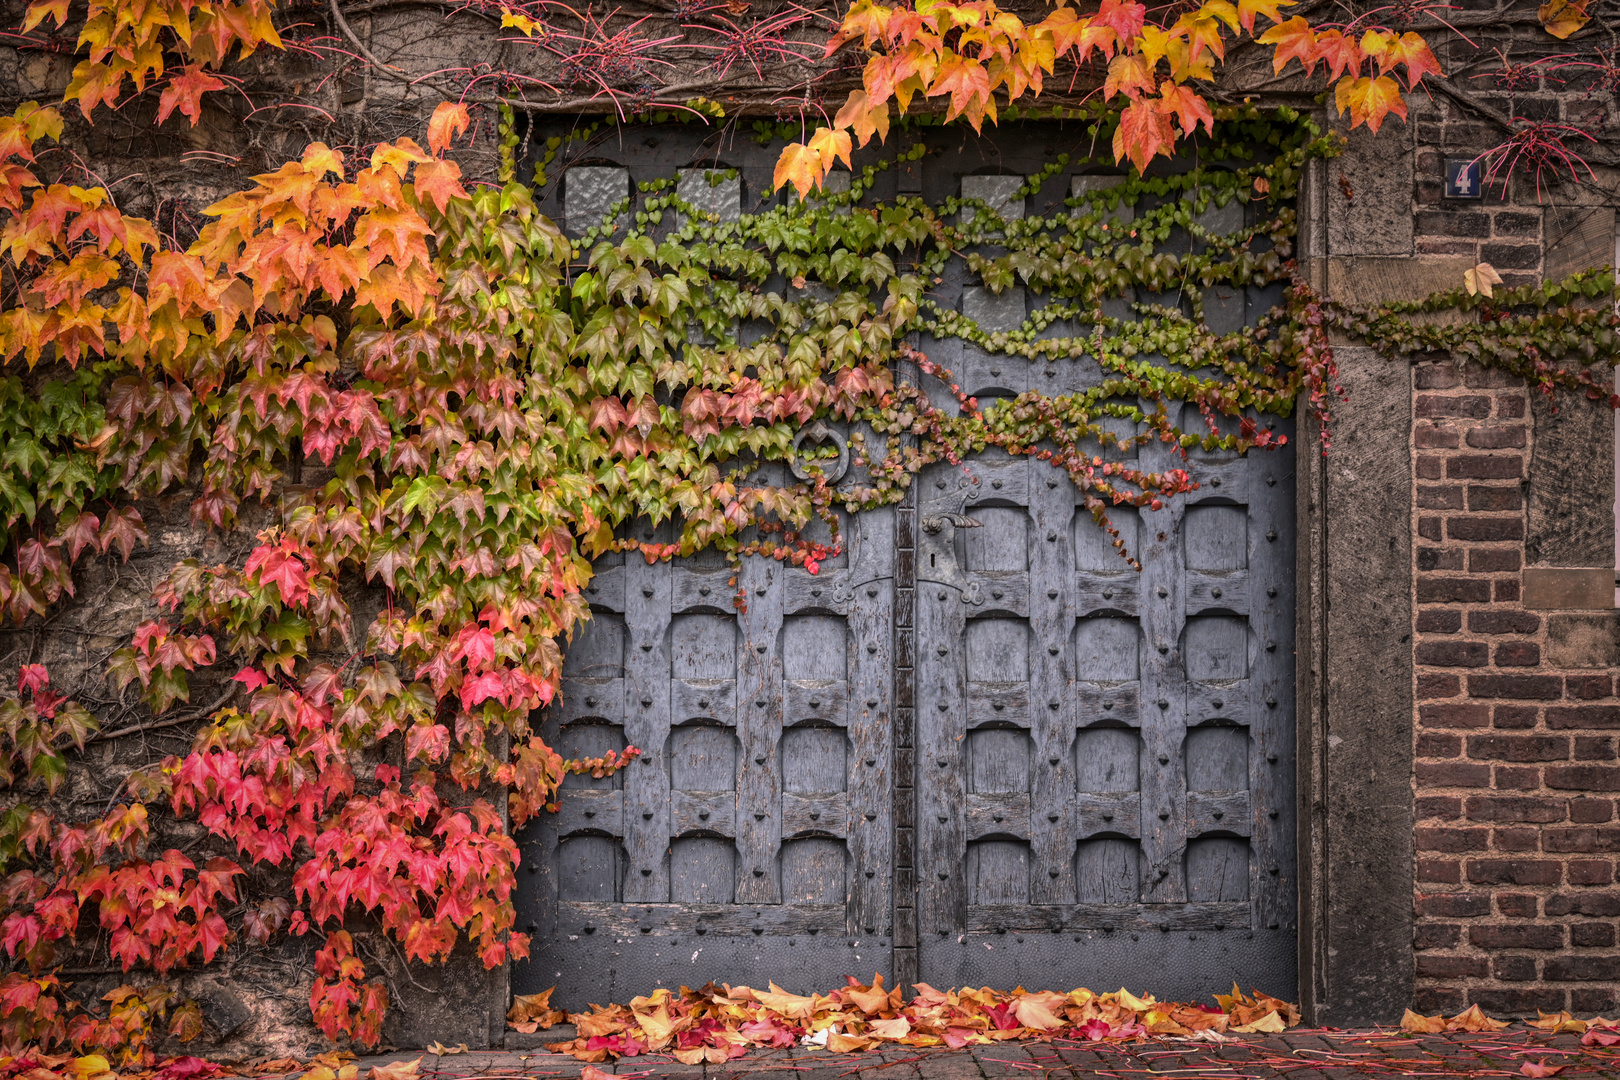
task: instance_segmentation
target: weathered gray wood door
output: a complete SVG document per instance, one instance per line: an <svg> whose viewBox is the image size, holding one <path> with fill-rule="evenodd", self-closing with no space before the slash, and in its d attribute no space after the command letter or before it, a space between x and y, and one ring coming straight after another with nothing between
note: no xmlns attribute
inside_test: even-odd
<svg viewBox="0 0 1620 1080"><path fill-rule="evenodd" d="M557 815L547 815L524 839L523 901L535 938L535 959L517 971L518 993L558 984L557 1003L576 1007L714 979L763 986L771 979L828 987L861 969L888 971L892 910L891 649L895 515L892 510L863 514L842 526L848 551L825 562L817 575L764 558L745 559L732 585L733 568L715 556L649 565L638 556L604 559L587 593L594 615L567 653L562 707L549 710L543 733L565 757L589 757L634 744L644 753L612 778L569 777Z"/></svg>
<svg viewBox="0 0 1620 1080"><path fill-rule="evenodd" d="M1143 469L1189 468L1202 487L1158 510L1114 512L1140 573L1119 558L1064 476L1048 464L998 452L923 472L903 507L859 515L844 523L850 551L814 576L766 560L745 561L737 584L749 597L742 613L718 558L649 566L638 558L602 562L588 599L597 615L569 650L562 705L546 719L546 735L567 756L594 756L633 742L646 756L612 779L570 778L559 811L523 836L519 921L535 934L535 960L513 967L517 993L559 986L555 1001L570 1008L710 979L811 991L879 971L903 984L1130 988L1197 1001L1237 981L1283 995L1295 993L1293 578L1294 449L1181 456L1155 441L1128 452ZM1066 197L1117 182L1116 177L1058 174L1026 201L1015 196L1024 179L1082 137L1031 125L1032 136L931 131L928 164L881 175L873 198L978 196L1010 217L1056 211ZM1056 395L1100 384L1097 359L1033 360L924 336L916 343L986 405L1032 388ZM581 170L546 209L577 233L630 188L708 155L701 132L662 130L613 166ZM993 295L955 259L928 295L992 331L1043 326L1042 337L1083 329L1027 319L1049 300L1016 287ZM775 151L743 143L723 150L741 180L682 189L725 218L766 197ZM1280 288L1211 288L1202 295L1204 318L1219 333L1253 321L1281 299ZM1244 226L1246 208L1233 202L1199 222L1222 235ZM1130 315L1130 299L1186 309L1187 295L1160 294L1110 301L1111 314ZM956 408L945 388L924 380L937 405ZM1203 421L1190 409L1180 425L1195 431Z"/></svg>
<svg viewBox="0 0 1620 1080"><path fill-rule="evenodd" d="M1116 508L1111 515L1141 572L1121 558L1062 472L1043 462L992 450L963 466L939 465L923 473L913 502L915 550L915 851L916 975L934 985L1130 988L1197 1001L1236 980L1291 995L1296 990L1293 653L1293 447L1247 454L1190 451L1187 459L1156 439L1122 453L1146 472L1187 467L1201 487L1157 509ZM1099 385L1105 373L1092 356L1053 362L924 336L919 344L986 408L1032 388L1053 396ZM1026 214L1017 190L1036 163L1006 162L999 175L972 175L984 166L948 151L922 175L923 195L933 201L957 194L982 198L1010 220ZM989 331L1018 331L1049 299L1015 286L995 295L954 262L933 294ZM1203 312L1211 328L1226 333L1264 314L1281 298L1276 288L1203 289ZM1113 177L1077 176L1028 201L1050 214L1053 199L1119 182ZM1246 208L1235 202L1205 213L1199 223L1221 236L1243 228ZM1131 299L1185 310L1186 294L1131 295L1110 304L1123 316ZM1208 430L1195 406L1174 417L1186 432ZM956 407L944 387L926 380L936 405ZM1077 329L1059 321L1041 336L1073 336ZM1269 416L1259 422L1291 436L1292 423ZM1118 460L1122 451L1093 444L1089 452Z"/></svg>

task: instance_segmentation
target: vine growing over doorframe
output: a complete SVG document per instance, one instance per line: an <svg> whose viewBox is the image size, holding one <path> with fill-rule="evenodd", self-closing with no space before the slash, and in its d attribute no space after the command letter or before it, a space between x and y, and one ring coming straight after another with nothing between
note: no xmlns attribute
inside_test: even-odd
<svg viewBox="0 0 1620 1080"><path fill-rule="evenodd" d="M320 142L212 206L197 241L182 249L43 153L65 130L58 111L28 103L0 121L0 351L11 369L0 414L0 491L10 563L0 564L0 603L21 624L73 599L80 560L123 557L150 541L140 501L186 491L196 527L229 532L261 502L276 508L242 564L182 559L157 584L154 613L109 660L109 677L165 724L211 671L229 692L204 709L190 749L132 770L112 805L76 814L67 798L98 722L30 664L2 715L11 802L0 821L5 877L0 946L16 967L0 983L0 1040L147 1057L172 995L160 983L120 994L105 1014L70 1002L57 970L84 948L155 976L215 962L238 943L313 938L312 1018L328 1037L376 1044L389 998L351 933L362 922L391 938L411 962L442 962L464 941L491 967L527 953L510 901L518 857L511 830L552 805L565 774L626 768L637 752L567 763L538 736L531 715L558 691L563 646L584 617L591 558L613 550L657 561L714 546L733 558L772 557L813 571L839 544L837 513L896 502L920 467L997 447L1063 468L1102 528L1116 505L1157 505L1193 487L1186 471L1143 472L1129 453L1146 440L1243 453L1276 444L1264 420L1304 406L1326 426L1336 393L1329 329L1344 329L1388 348L1473 354L1551 385L1601 392L1584 365L1617 357L1610 282L1594 274L1489 300L1450 293L1414 308L1341 309L1293 281L1294 199L1304 161L1334 147L1305 117L1247 106L1210 108L1193 171L1132 176L1043 216L1010 221L979 200L873 202L878 164L853 175L849 192L783 201L737 222L717 221L659 181L575 242L538 214L528 185L468 186L448 152L472 118L453 103L435 112L424 147L407 138L377 146L358 168ZM1090 356L1109 376L1097 389L1053 396L1032 392L983 408L908 339L918 331L1060 363ZM161 26L209 41L170 83L173 109L192 117L226 53L276 46L267 8L173 4ZM160 48L108 8L69 94L86 115L165 71ZM749 481L740 465L786 460L797 428L818 418L855 425L863 480L849 487ZM1021 329L991 334L929 301L930 280L960 250L992 292L1020 284L1050 299ZM1216 334L1203 318L1203 292L1216 286L1277 291L1278 309L1253 329ZM356 638L346 585L360 578L382 591L383 612ZM637 517L680 524L673 540L628 540L621 526ZM170 841L172 820L195 820L209 835L195 857ZM1107 160L1062 160L1026 181L1028 194L1069 168L1107 169ZM199 1031L198 1009L181 1003L166 1020L176 1038ZM1408 315L1461 308L1473 321L1430 328ZM1250 206L1236 231L1211 230L1210 209ZM1108 144L1134 107L1091 117ZM266 889L274 868L290 873L290 889ZM943 406L926 393L927 378L950 389ZM896 378L896 360L913 363L923 379Z"/></svg>

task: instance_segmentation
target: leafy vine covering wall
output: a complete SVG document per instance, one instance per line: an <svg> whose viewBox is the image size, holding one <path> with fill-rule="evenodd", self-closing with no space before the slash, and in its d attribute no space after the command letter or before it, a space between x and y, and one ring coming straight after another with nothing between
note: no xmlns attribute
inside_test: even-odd
<svg viewBox="0 0 1620 1080"><path fill-rule="evenodd" d="M530 715L553 698L594 556L613 549L663 559L704 548L815 567L837 544L835 498L852 510L898 501L920 467L996 446L1064 469L1103 528L1111 505L1152 505L1190 489L1185 472L1143 473L1107 451L1127 439L1260 452L1274 440L1262 419L1305 407L1326 424L1335 393L1330 331L1353 333L1393 352L1444 350L1508 367L1544 384L1607 393L1585 367L1620 355L1603 274L1484 299L1459 291L1418 304L1358 312L1327 303L1294 278L1295 198L1306 161L1335 147L1299 113L1230 106L1212 110L1197 164L1069 199L1061 214L1007 221L982 202L871 199L879 164L855 174L848 192L782 202L734 222L715 221L660 182L575 242L538 214L525 182L469 187L446 153L468 119L463 109L441 106L426 140L382 143L359 165L320 143L212 207L198 240L182 251L45 155L63 127L57 112L28 103L0 122L6 392L0 470L10 563L0 567L0 599L17 622L41 619L73 593L80 560L126 558L149 538L137 501L183 491L197 528L231 531L267 502L272 520L243 562L183 559L155 584L155 615L106 661L109 677L167 723L203 668L235 672L227 695L206 710L190 750L133 770L111 805L83 806L60 796L98 722L31 663L3 714L10 803L0 823L5 878L0 944L15 966L0 985L0 1036L6 1044L108 1048L141 1059L160 1019L180 1038L201 1030L199 1010L145 977L99 1010L70 1003L61 968L86 955L161 976L285 934L317 941L310 1009L325 1035L376 1044L388 998L344 925L380 928L412 962L442 962L463 941L490 967L527 954L510 902L517 856L510 832L549 806L566 771L608 772L634 754L566 763L533 733ZM907 341L918 330L1020 355L1095 359L1109 376L1093 391L940 407L902 371L950 379ZM863 424L873 435L856 447L871 480L835 495L819 478L782 488L742 480L752 463L786 458L797 430L819 417ZM1022 330L992 335L929 300L930 281L955 250L994 292L1022 282L1049 299ZM1202 293L1215 285L1286 287L1282 304L1255 328L1216 334L1203 320ZM118 94L120 56L97 45L73 93L87 109ZM349 598L356 578L381 587L382 611L357 638ZM1213 235L1199 215L1235 200L1254 205L1247 227ZM680 540L658 545L622 537L631 518L679 521ZM203 56L166 107L185 110L211 79ZM275 36L252 6L237 10L241 43ZM182 849L169 844L173 820L206 830ZM1120 119L1099 111L1091 119L1106 146ZM1178 426L1186 402L1208 421L1202 430Z"/></svg>

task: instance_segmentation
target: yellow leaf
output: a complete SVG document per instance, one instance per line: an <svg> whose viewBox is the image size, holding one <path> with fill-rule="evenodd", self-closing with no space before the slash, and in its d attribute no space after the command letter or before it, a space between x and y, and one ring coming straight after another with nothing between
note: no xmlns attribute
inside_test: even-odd
<svg viewBox="0 0 1620 1080"><path fill-rule="evenodd" d="M428 1052L439 1056L467 1053L469 1049L468 1045L464 1043L451 1047L447 1047L436 1041L427 1047Z"/></svg>
<svg viewBox="0 0 1620 1080"><path fill-rule="evenodd" d="M1566 39L1584 26L1590 19L1587 13L1587 0L1547 0L1538 9L1538 16L1545 29L1552 35L1561 40Z"/></svg>
<svg viewBox="0 0 1620 1080"><path fill-rule="evenodd" d="M367 1074L367 1080L416 1080L422 1058L420 1056L408 1062L402 1061L392 1062L386 1065L373 1067Z"/></svg>
<svg viewBox="0 0 1620 1080"><path fill-rule="evenodd" d="M1501 284L1503 280L1490 263L1482 262L1464 272L1464 285L1470 295L1482 295L1492 298L1494 285ZM1477 1011L1477 1007L1471 1011Z"/></svg>
<svg viewBox="0 0 1620 1080"><path fill-rule="evenodd" d="M501 24L502 28L516 28L526 36L531 37L541 37L545 36L544 24L502 5L501 9L502 13Z"/></svg>
<svg viewBox="0 0 1620 1080"><path fill-rule="evenodd" d="M901 1017L897 1019L872 1021L868 1026L868 1030L871 1035L887 1039L898 1040L907 1036L911 1030L911 1024L907 1019Z"/></svg>
<svg viewBox="0 0 1620 1080"><path fill-rule="evenodd" d="M1249 1024L1230 1028L1231 1031L1241 1033L1280 1033L1287 1030L1287 1025L1279 1014L1274 1010L1265 1014L1265 1016Z"/></svg>
<svg viewBox="0 0 1620 1080"><path fill-rule="evenodd" d="M844 1053L868 1050L877 1045L877 1041L872 1039L833 1032L828 1037L827 1046L828 1050L838 1053Z"/></svg>
<svg viewBox="0 0 1620 1080"><path fill-rule="evenodd" d="M783 990L772 981L768 991L754 991L753 996L765 1007L788 1018L801 1019L809 1019L812 1015L813 998L791 994Z"/></svg>
<svg viewBox="0 0 1620 1080"><path fill-rule="evenodd" d="M1407 1008L1402 1018L1399 1027L1402 1032L1413 1033L1439 1033L1445 1031L1445 1019L1441 1016L1425 1017Z"/></svg>
<svg viewBox="0 0 1620 1080"><path fill-rule="evenodd" d="M1153 995L1149 994L1144 998L1138 998L1122 987L1115 996L1120 1005L1137 1012L1149 1011L1156 1002Z"/></svg>

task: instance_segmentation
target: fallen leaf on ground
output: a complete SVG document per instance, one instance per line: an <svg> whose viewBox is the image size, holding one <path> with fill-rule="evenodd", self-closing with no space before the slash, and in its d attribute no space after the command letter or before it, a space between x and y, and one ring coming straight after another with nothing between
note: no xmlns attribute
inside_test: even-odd
<svg viewBox="0 0 1620 1080"><path fill-rule="evenodd" d="M1237 1033L1280 1033L1287 1030L1287 1026L1279 1014L1275 1011L1271 1011L1261 1018L1250 1023L1231 1028L1230 1030Z"/></svg>
<svg viewBox="0 0 1620 1080"><path fill-rule="evenodd" d="M1427 1034L1432 1033L1440 1033L1446 1031L1446 1019L1442 1016L1425 1017L1407 1008L1404 1013L1399 1026L1402 1032Z"/></svg>
<svg viewBox="0 0 1620 1080"><path fill-rule="evenodd" d="M1566 1010L1551 1015L1538 1010L1539 1019L1533 1022L1529 1022L1529 1026L1554 1034L1584 1034L1588 1028L1587 1022L1575 1019Z"/></svg>
<svg viewBox="0 0 1620 1080"><path fill-rule="evenodd" d="M1543 1078L1555 1076L1562 1072L1568 1066L1562 1065L1547 1065L1540 1061L1524 1060L1519 1071L1526 1077Z"/></svg>
<svg viewBox="0 0 1620 1080"><path fill-rule="evenodd" d="M1476 1004L1447 1021L1446 1031L1461 1031L1473 1033L1498 1031L1509 1026L1508 1022L1491 1020Z"/></svg>
<svg viewBox="0 0 1620 1080"><path fill-rule="evenodd" d="M367 1074L368 1080L416 1080L422 1058L420 1056L408 1062L402 1061L392 1062L386 1065L374 1067Z"/></svg>
<svg viewBox="0 0 1620 1080"><path fill-rule="evenodd" d="M468 1044L462 1043L452 1047L447 1047L436 1041L427 1048L428 1052L439 1056L467 1053L469 1050Z"/></svg>
<svg viewBox="0 0 1620 1080"><path fill-rule="evenodd" d="M587 1063L583 1068L581 1074L581 1080L617 1080L614 1075Z"/></svg>
<svg viewBox="0 0 1620 1080"><path fill-rule="evenodd" d="M567 1012L550 1007L550 997L557 987L553 987L536 994L515 996L512 1007L506 1015L510 1028L523 1033L533 1033L567 1021Z"/></svg>

